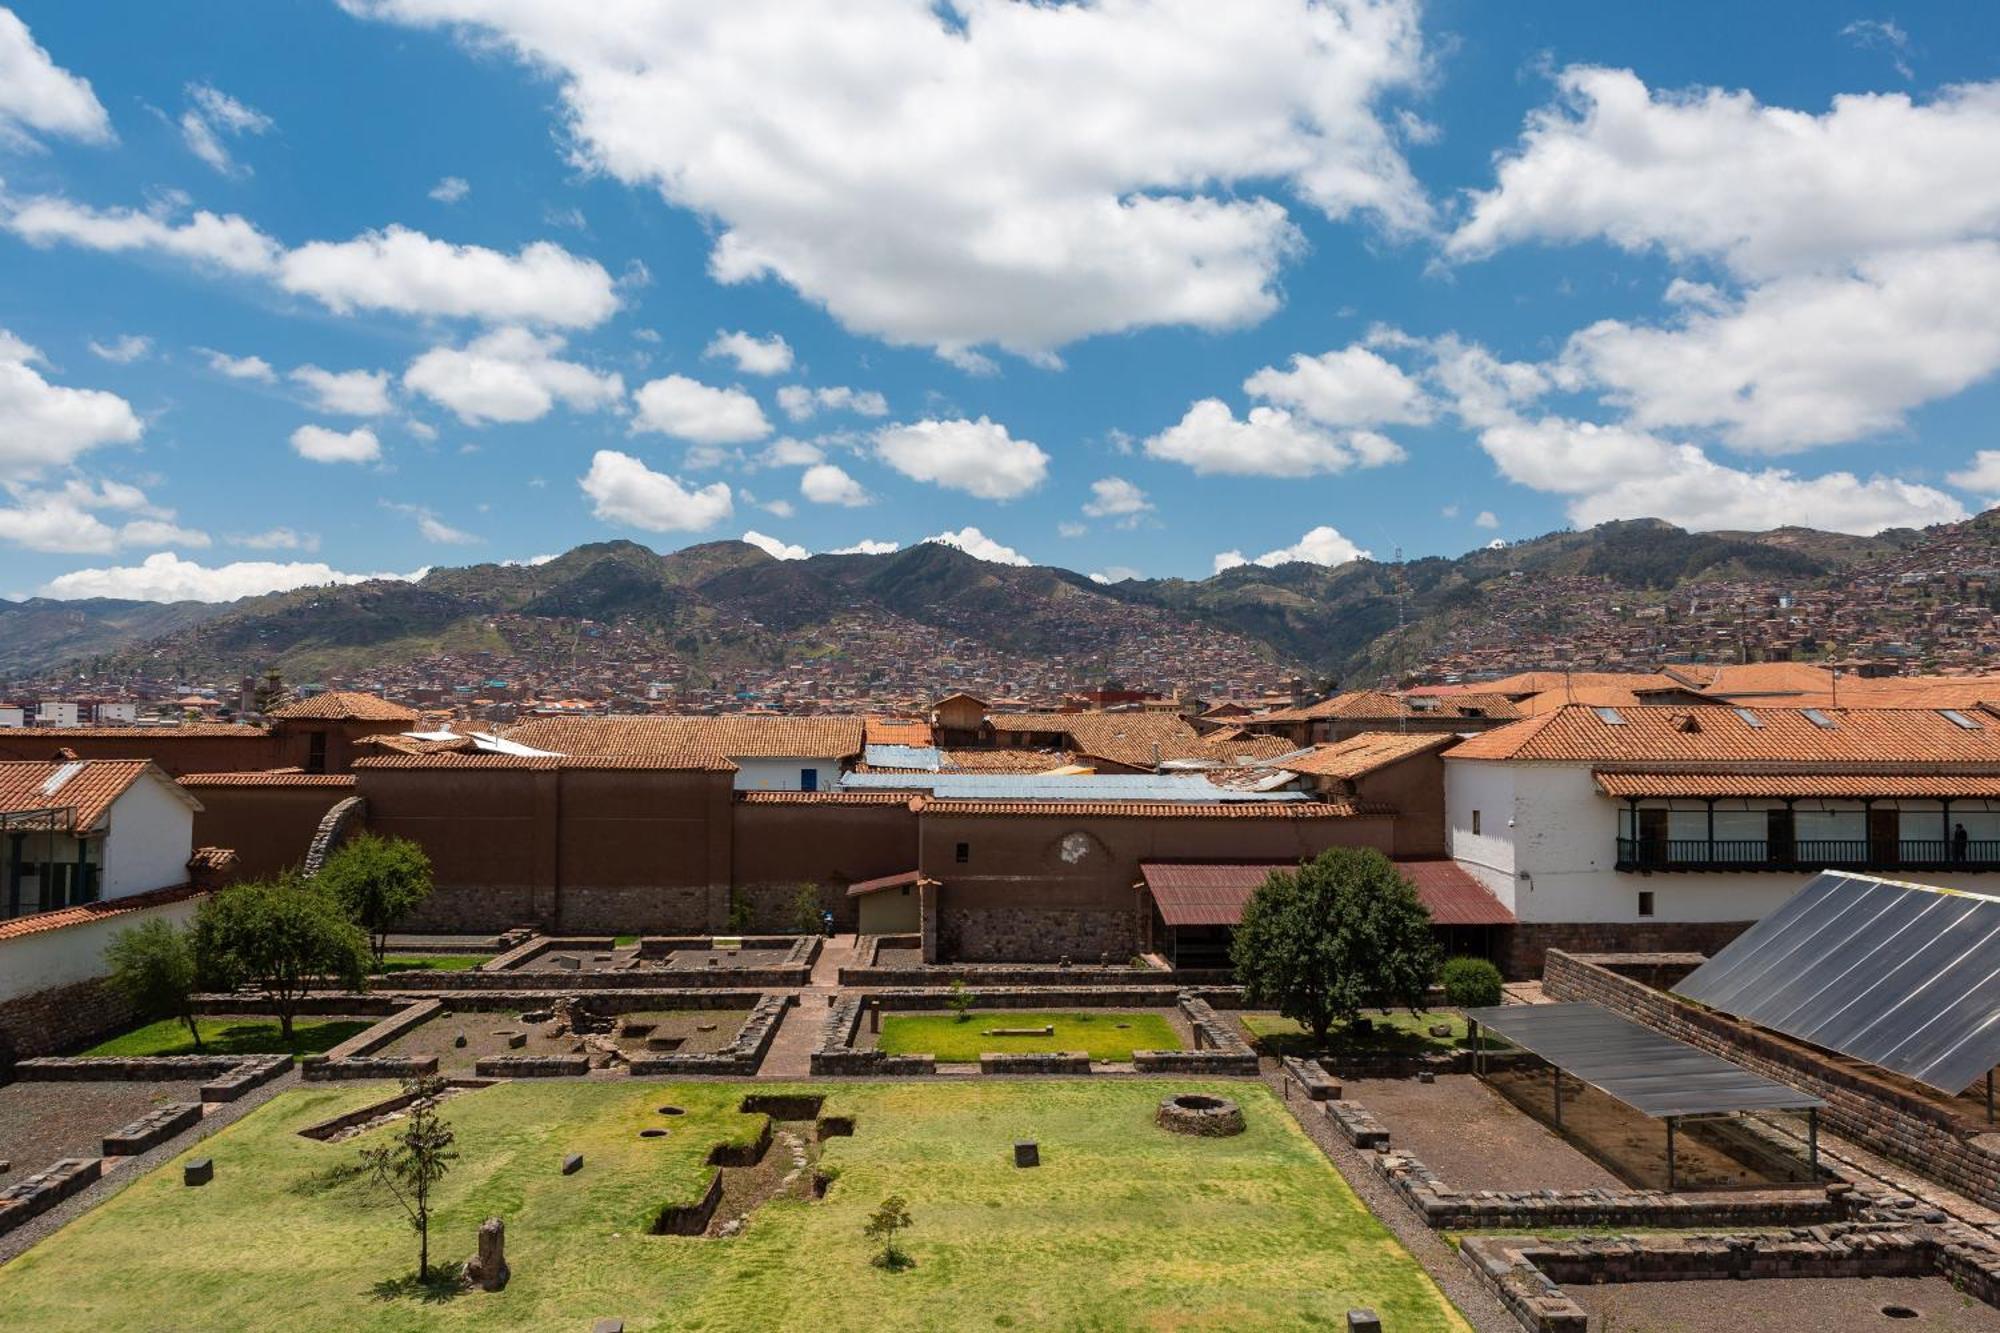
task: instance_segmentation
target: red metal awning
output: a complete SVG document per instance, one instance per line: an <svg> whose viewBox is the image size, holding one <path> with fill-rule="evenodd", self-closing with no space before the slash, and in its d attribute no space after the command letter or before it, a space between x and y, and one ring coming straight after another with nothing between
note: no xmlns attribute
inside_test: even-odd
<svg viewBox="0 0 2000 1333"><path fill-rule="evenodd" d="M1250 897L1274 870L1292 869L1297 863L1220 864L1141 863L1142 876L1167 926L1236 926ZM1396 869L1412 883L1435 924L1449 926L1511 925L1516 919L1479 881L1452 860L1396 862Z"/></svg>

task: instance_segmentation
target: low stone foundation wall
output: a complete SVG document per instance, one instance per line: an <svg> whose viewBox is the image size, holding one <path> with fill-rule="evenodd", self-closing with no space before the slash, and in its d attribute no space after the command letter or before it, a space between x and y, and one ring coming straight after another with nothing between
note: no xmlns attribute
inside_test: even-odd
<svg viewBox="0 0 2000 1333"><path fill-rule="evenodd" d="M791 996L769 995L758 998L745 1022L727 1046L714 1053L664 1053L627 1057L628 1070L635 1076L682 1075L753 1076L773 1040L786 1008L793 1002Z"/></svg>
<svg viewBox="0 0 2000 1333"><path fill-rule="evenodd" d="M1363 1150L1386 1149L1390 1143L1390 1131L1358 1102L1335 1098L1324 1103L1324 1113L1336 1126L1350 1145Z"/></svg>
<svg viewBox="0 0 2000 1333"><path fill-rule="evenodd" d="M522 968L504 972L472 971L399 974L382 982L383 991L392 994L536 989L567 993L579 990L678 989L728 988L766 990L803 986L809 981L810 965L781 967L611 971L572 971L564 969Z"/></svg>
<svg viewBox="0 0 2000 1333"><path fill-rule="evenodd" d="M475 1062L475 1074L482 1078L582 1077L590 1073L590 1061L587 1055L568 1056L501 1056L482 1058ZM436 1061L433 1056L429 1062L435 1067Z"/></svg>
<svg viewBox="0 0 2000 1333"><path fill-rule="evenodd" d="M935 1060L928 1056L895 1056L878 1050L857 1050L852 1045L867 1003L866 997L851 994L841 998L828 1012L822 1025L819 1044L810 1057L810 1070L813 1076L894 1076L927 1075L936 1073Z"/></svg>
<svg viewBox="0 0 2000 1333"><path fill-rule="evenodd" d="M58 1161L44 1170L0 1189L0 1236L5 1234L78 1193L102 1177L102 1160L98 1158L66 1158Z"/></svg>
<svg viewBox="0 0 2000 1333"><path fill-rule="evenodd" d="M981 1053L980 1069L983 1074L1089 1075L1091 1071L1091 1060L1087 1052L1050 1052L1046 1053Z"/></svg>
<svg viewBox="0 0 2000 1333"><path fill-rule="evenodd" d="M281 1075L293 1065L291 1055L238 1056L234 1055L187 1055L148 1057L44 1057L18 1062L13 1071L17 1081L126 1081L181 1082L206 1078L200 1093L205 1103L232 1101L257 1086Z"/></svg>
<svg viewBox="0 0 2000 1333"><path fill-rule="evenodd" d="M407 1107L419 1097L418 1093L405 1091L395 1094L382 1100L341 1114L298 1131L300 1136L324 1142L345 1130ZM450 1078L446 1083L452 1089L471 1090L492 1086L492 1080L469 1078Z"/></svg>
<svg viewBox="0 0 2000 1333"><path fill-rule="evenodd" d="M443 1002L433 999L408 1004L380 1022L329 1049L324 1057L331 1060L345 1060L368 1055L392 1043L404 1035L441 1014L444 1010Z"/></svg>
<svg viewBox="0 0 2000 1333"><path fill-rule="evenodd" d="M1010 1009L1115 1008L1164 1009L1174 1007L1183 991L1163 985L1147 987L1110 987L1076 986L1053 988L991 987L969 989L977 1009ZM883 1010L934 1011L950 1008L955 997L950 988L940 986L914 989L898 988L875 991L873 996Z"/></svg>
<svg viewBox="0 0 2000 1333"><path fill-rule="evenodd" d="M292 1067L294 1058L289 1055L275 1054L256 1057L243 1061L225 1073L206 1082L200 1090L204 1102L224 1102L236 1100L253 1089L282 1075Z"/></svg>
<svg viewBox="0 0 2000 1333"><path fill-rule="evenodd" d="M1152 968L1079 966L1066 968L1044 964L941 964L889 967L866 964L840 968L839 984L849 987L904 987L923 988L947 986L958 979L971 989L1040 986L1065 987L1102 987L1168 985L1178 987L1230 985L1234 976L1226 969L1196 969L1174 970Z"/></svg>
<svg viewBox="0 0 2000 1333"><path fill-rule="evenodd" d="M102 1154L106 1157L137 1156L199 1122L203 1112L202 1103L194 1102L163 1105L137 1120L105 1136L102 1141Z"/></svg>
<svg viewBox="0 0 2000 1333"><path fill-rule="evenodd" d="M0 1075L10 1060L48 1055L56 1052L85 1048L131 1027L138 1017L130 1002L101 979L91 979L36 991L0 1003Z"/></svg>
<svg viewBox="0 0 2000 1333"><path fill-rule="evenodd" d="M299 1017L336 1015L357 1017L384 1016L395 1012L409 1001L392 993L333 991L300 997L295 1003L295 1015ZM194 996L192 1001L194 1012L199 1015L254 1015L268 1017L273 1010L270 1001L260 993L204 993Z"/></svg>
<svg viewBox="0 0 2000 1333"><path fill-rule="evenodd" d="M1530 980L1543 974L1548 954L1558 950L1574 953L1688 953L1711 957L1755 922L1671 922L1655 920L1619 923L1523 923L1504 928L1502 970L1512 980Z"/></svg>
<svg viewBox="0 0 2000 1333"><path fill-rule="evenodd" d="M1985 1125L1960 1116L1856 1068L1837 1063L1804 1046L1758 1030L1645 985L1597 963L1596 958L1550 950L1543 988L1552 999L1591 1001L1664 1034L1824 1099L1821 1121L1828 1128L1989 1207L2000 1208L2000 1153Z"/></svg>
<svg viewBox="0 0 2000 1333"><path fill-rule="evenodd" d="M1298 1083L1309 1099L1315 1101L1337 1100L1342 1094L1342 1084L1324 1069L1319 1061L1287 1056L1282 1058L1282 1066L1289 1077Z"/></svg>
<svg viewBox="0 0 2000 1333"><path fill-rule="evenodd" d="M1195 1049L1191 1051L1136 1051L1132 1061L1136 1070L1143 1073L1172 1073L1255 1076L1259 1072L1258 1057L1238 1033L1235 1025L1221 1020L1206 1000L1190 993L1182 993L1177 1000L1178 1006L1187 1018L1194 1033Z"/></svg>
<svg viewBox="0 0 2000 1333"><path fill-rule="evenodd" d="M441 1016L456 1012L521 1012L550 1009L557 998L569 998L586 1006L592 1013L607 1016L652 1010L715 1010L753 1007L765 992L752 989L660 989L656 990L567 988L556 990L508 990L451 992L433 997L402 996L399 1003L406 1004L418 998L433 998L443 1006Z"/></svg>
<svg viewBox="0 0 2000 1333"><path fill-rule="evenodd" d="M326 1055L308 1055L301 1062L301 1075L307 1081L331 1081L377 1079L404 1080L437 1075L440 1059L436 1056L410 1057L386 1057L364 1056L336 1060Z"/></svg>

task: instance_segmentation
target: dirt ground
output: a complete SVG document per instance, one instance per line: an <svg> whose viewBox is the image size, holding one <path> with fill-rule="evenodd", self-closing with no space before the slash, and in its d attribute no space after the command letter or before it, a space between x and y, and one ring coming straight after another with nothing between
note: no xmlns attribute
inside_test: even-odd
<svg viewBox="0 0 2000 1333"><path fill-rule="evenodd" d="M712 959L715 969L767 968L783 966L790 953L790 949L742 949L738 950L678 950L668 956L663 970L708 970Z"/></svg>
<svg viewBox="0 0 2000 1333"><path fill-rule="evenodd" d="M0 1185L15 1183L66 1156L100 1156L103 1136L138 1119L164 1103L200 1101L200 1082L18 1082L0 1088L0 1160L12 1164L0 1178Z"/></svg>
<svg viewBox="0 0 2000 1333"><path fill-rule="evenodd" d="M628 969L638 957L638 947L634 945L606 950L550 949L534 956L508 971L521 970L546 971L559 969L568 970L568 959L578 964L574 970L581 972L596 972Z"/></svg>
<svg viewBox="0 0 2000 1333"><path fill-rule="evenodd" d="M548 1022L522 1023L518 1013L463 1011L429 1021L374 1054L388 1056L438 1055L441 1075L471 1075L479 1059L494 1056L556 1056L576 1053L581 1040L574 1036L550 1037ZM731 1041L748 1017L748 1010L680 1010L616 1015L612 1032L622 1049L635 1055L649 1052L648 1037L680 1037L683 1043L675 1050L681 1053L705 1053L719 1050ZM655 1029L645 1037L619 1035L628 1024L654 1024ZM509 1046L508 1033L527 1033L527 1042L519 1049ZM454 1039L463 1033L467 1045L458 1048Z"/></svg>
<svg viewBox="0 0 2000 1333"><path fill-rule="evenodd" d="M1369 1109L1390 1131L1392 1148L1411 1152L1454 1188L1465 1190L1502 1190L1621 1188L1623 1182L1470 1075L1441 1075L1429 1086L1412 1079L1343 1081L1343 1095Z"/></svg>
<svg viewBox="0 0 2000 1333"><path fill-rule="evenodd" d="M1680 1282L1565 1286L1563 1290L1589 1314L1591 1333L1709 1333L1718 1329L1756 1330L1760 1333L1812 1333L1923 1329L1935 1333L1989 1333L2000 1328L2000 1311L1959 1292L1943 1279L1858 1278ZM1917 1318L1892 1318L1880 1312L1885 1305L1917 1311Z"/></svg>
<svg viewBox="0 0 2000 1333"><path fill-rule="evenodd" d="M1563 1083L1563 1129L1633 1187L1668 1188L1665 1122L1646 1117L1599 1091L1566 1076ZM1675 1183L1681 1189L1755 1187L1807 1180L1804 1162L1793 1163L1793 1171L1768 1170L1740 1161L1717 1145L1716 1138L1732 1130L1725 1124L1684 1126L1677 1135ZM1488 1079L1508 1097L1526 1107L1535 1119L1552 1124L1554 1086L1549 1070L1497 1072Z"/></svg>
<svg viewBox="0 0 2000 1333"><path fill-rule="evenodd" d="M894 948L882 947L877 950L875 962L876 966L888 968L908 968L921 966L923 962L922 951L916 948Z"/></svg>

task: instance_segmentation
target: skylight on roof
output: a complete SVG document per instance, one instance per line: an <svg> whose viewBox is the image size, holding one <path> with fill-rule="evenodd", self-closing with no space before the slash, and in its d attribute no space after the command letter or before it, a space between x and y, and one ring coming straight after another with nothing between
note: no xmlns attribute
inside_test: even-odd
<svg viewBox="0 0 2000 1333"><path fill-rule="evenodd" d="M1593 708L1593 712L1607 725L1625 725L1625 720L1615 707L1601 706Z"/></svg>
<svg viewBox="0 0 2000 1333"><path fill-rule="evenodd" d="M1803 716L1814 725L1824 729L1836 729L1836 723L1820 709L1803 709Z"/></svg>
<svg viewBox="0 0 2000 1333"><path fill-rule="evenodd" d="M1763 725L1762 721L1751 709L1739 707L1733 710L1746 725L1756 729L1762 729Z"/></svg>
<svg viewBox="0 0 2000 1333"><path fill-rule="evenodd" d="M1960 728L1971 730L1980 730L1980 724L1962 712L1952 709L1940 710L1942 716Z"/></svg>

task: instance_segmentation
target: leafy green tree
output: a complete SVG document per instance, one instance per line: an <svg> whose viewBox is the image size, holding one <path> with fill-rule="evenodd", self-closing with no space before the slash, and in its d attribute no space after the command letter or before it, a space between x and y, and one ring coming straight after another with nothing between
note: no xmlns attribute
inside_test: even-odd
<svg viewBox="0 0 2000 1333"><path fill-rule="evenodd" d="M1335 847L1293 870L1274 871L1252 896L1235 931L1231 960L1250 1005L1273 1007L1309 1030L1322 1046L1333 1023L1355 1019L1363 1007L1397 1002L1419 1010L1438 965L1430 918L1413 888L1386 857L1372 850Z"/></svg>
<svg viewBox="0 0 2000 1333"><path fill-rule="evenodd" d="M897 1248L896 1234L914 1225L906 1201L901 1195L890 1195L882 1202L865 1224L864 1233L868 1238L881 1241L883 1248L874 1262L879 1266L893 1270L908 1266L908 1258Z"/></svg>
<svg viewBox="0 0 2000 1333"><path fill-rule="evenodd" d="M792 905L793 928L801 934L819 934L823 926L822 908L818 888L811 883L801 883L795 890Z"/></svg>
<svg viewBox="0 0 2000 1333"><path fill-rule="evenodd" d="M105 959L110 968L108 983L145 1019L176 1018L188 1026L196 1050L202 1049L202 1040L191 1003L197 980L195 956L188 930L166 920L154 919L118 932L106 947Z"/></svg>
<svg viewBox="0 0 2000 1333"><path fill-rule="evenodd" d="M377 969L383 964L388 932L427 899L433 888L432 865L419 843L407 839L362 833L343 842L326 860L314 881L332 894L351 920L368 933Z"/></svg>
<svg viewBox="0 0 2000 1333"><path fill-rule="evenodd" d="M418 1282L428 1282L428 1230L432 1217L432 1193L457 1159L454 1128L438 1114L438 1105L446 1084L440 1076L430 1075L407 1081L404 1090L415 1097L409 1108L409 1114L387 1145L361 1149L361 1161L404 1210L420 1241Z"/></svg>
<svg viewBox="0 0 2000 1333"><path fill-rule="evenodd" d="M294 1017L302 1000L316 988L326 985L363 989L370 961L368 941L326 889L289 872L274 880L238 882L213 895L196 914L193 936L197 972L203 983L218 990L250 985L260 989L279 1019L284 1040L292 1041Z"/></svg>
<svg viewBox="0 0 2000 1333"><path fill-rule="evenodd" d="M1502 1003L1504 997L1502 977L1497 967L1488 960L1470 957L1456 957L1447 961L1440 971L1440 983L1448 1003L1459 1008L1489 1007Z"/></svg>
<svg viewBox="0 0 2000 1333"><path fill-rule="evenodd" d="M749 932L753 919L753 908L748 899L732 887L729 895L727 917L728 930L733 934L739 935Z"/></svg>

